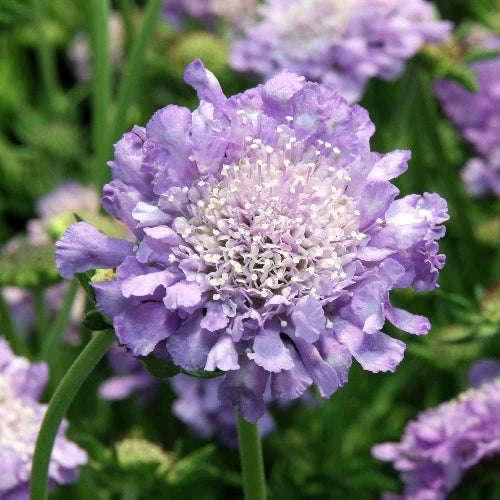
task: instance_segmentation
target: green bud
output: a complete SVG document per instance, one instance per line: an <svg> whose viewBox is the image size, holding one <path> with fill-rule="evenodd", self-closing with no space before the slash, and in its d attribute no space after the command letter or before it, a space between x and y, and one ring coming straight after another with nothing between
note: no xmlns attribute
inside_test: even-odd
<svg viewBox="0 0 500 500"><path fill-rule="evenodd" d="M500 325L500 282L486 291L481 302L481 310L482 314L488 322L493 324Z"/></svg>
<svg viewBox="0 0 500 500"><path fill-rule="evenodd" d="M169 469L172 464L173 460L170 454L166 453L161 447L145 439L139 438L126 438L115 445L116 458L119 466L126 469L141 468L150 468L157 472L162 473Z"/></svg>
<svg viewBox="0 0 500 500"><path fill-rule="evenodd" d="M29 245L25 238L21 238L16 241L15 248L8 252L0 256L0 286L16 286L26 288L41 288L46 287L61 281L59 274L54 261L54 245L43 245L35 246Z"/></svg>

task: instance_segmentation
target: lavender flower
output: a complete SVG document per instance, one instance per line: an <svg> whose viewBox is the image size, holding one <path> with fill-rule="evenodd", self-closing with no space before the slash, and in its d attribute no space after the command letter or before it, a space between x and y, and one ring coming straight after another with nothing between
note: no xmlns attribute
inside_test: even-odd
<svg viewBox="0 0 500 500"><path fill-rule="evenodd" d="M350 106L330 86L307 82L304 78L285 71L261 86L227 99L214 76L197 60L188 67L184 79L196 88L201 104L194 112L172 105L157 111L145 128L136 126L115 145L115 160L109 163L114 178L104 189L103 208L126 224L137 237L137 243L104 235L84 221L70 226L56 246L56 262L63 277L70 278L76 273L95 268L117 268L114 280L93 283L99 309L112 319L118 339L136 357L153 353L187 370L222 370L227 372L218 390L220 401L238 406L245 419L255 423L265 412L264 393L269 384L273 398L296 399L314 382L325 399L346 383L352 356L369 372L393 371L403 358L405 344L380 331L387 319L399 328L414 334L426 334L431 327L427 319L390 305L391 289L412 286L416 291L433 290L445 259L435 242L446 232L441 223L448 219L446 202L436 194L412 195L396 200L398 189L388 181L406 171L410 151L396 151L384 155L370 152L369 140L375 129L364 108Z"/></svg>
<svg viewBox="0 0 500 500"><path fill-rule="evenodd" d="M462 172L462 178L470 192L476 196L483 196L490 193L500 197L500 93L498 89L500 81L500 56L495 58L478 61L471 64L471 68L476 72L480 89L476 94L469 91L456 82L448 80L442 80L435 83L435 90L444 107L446 113L460 131L464 138L474 146L480 156L472 159L467 162ZM482 47L489 49L500 49L500 37L492 35L486 36L483 29L474 36L475 31L469 34L469 44L482 42Z"/></svg>
<svg viewBox="0 0 500 500"><path fill-rule="evenodd" d="M485 458L492 456L500 451L500 364L496 362L496 369L490 360L480 362L471 369L471 380L478 389L472 389L460 395L457 399L421 413L416 421L410 422L407 426L401 442L380 444L373 448L373 453L376 458L394 463L394 467L400 472L405 485L404 495L400 496L389 495L393 498L400 498L408 500L442 500L458 485L464 472ZM482 385L477 386L478 381L482 381Z"/></svg>
<svg viewBox="0 0 500 500"><path fill-rule="evenodd" d="M15 356L6 341L0 338L0 473L0 497L4 500L20 500L29 498L29 483L31 471L31 464L37 436L46 408L38 402L48 378L48 369L45 363L30 364L25 358ZM87 454L73 443L67 440L64 435L67 425L65 421L57 435L49 469L49 483L52 487L56 484L66 484L76 481L78 477L78 467L87 463Z"/></svg>
<svg viewBox="0 0 500 500"><path fill-rule="evenodd" d="M413 0L402 2L395 0L267 0L260 8L260 21L246 30L245 37L234 42L231 55L231 64L236 70L256 73L268 78L284 68L316 81L333 84L348 101L353 102L360 99L367 81L373 76L392 81L402 73L405 61L414 56L424 43L441 43L448 37L452 23L434 20L433 5L423 0Z"/></svg>

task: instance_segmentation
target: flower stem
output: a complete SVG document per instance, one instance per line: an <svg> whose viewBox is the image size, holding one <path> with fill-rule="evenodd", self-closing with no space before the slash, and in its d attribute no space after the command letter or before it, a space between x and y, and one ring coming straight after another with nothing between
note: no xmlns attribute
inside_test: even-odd
<svg viewBox="0 0 500 500"><path fill-rule="evenodd" d="M109 0L90 0L88 12L90 24L92 55L92 69L93 73L92 84L92 134L94 154L93 166L91 174L91 180L98 185L104 184L107 178L108 171L106 167L106 161L110 148L109 139L108 114L111 92L111 69L109 49Z"/></svg>
<svg viewBox="0 0 500 500"><path fill-rule="evenodd" d="M43 340L41 350L40 358L50 361L51 366L56 361L56 357L58 345L61 336L68 324L71 316L71 312L78 288L78 280L73 280L70 284L65 296L63 304L54 321L46 333L42 335Z"/></svg>
<svg viewBox="0 0 500 500"><path fill-rule="evenodd" d="M260 436L257 423L253 424L249 423L241 417L238 410L236 408L238 432L240 456L242 470L244 494L245 500L266 500L266 487L262 452Z"/></svg>
<svg viewBox="0 0 500 500"><path fill-rule="evenodd" d="M59 428L68 408L82 385L100 360L113 344L115 338L113 330L107 330L102 332L98 332L87 345L74 362L62 380L51 399L40 429L36 444L33 460L30 488L30 500L43 500L47 498L48 472L53 445Z"/></svg>
<svg viewBox="0 0 500 500"><path fill-rule="evenodd" d="M8 342L16 355L28 355L28 350L22 338L22 334L18 330L12 317L9 307L4 298L2 291L0 289L0 323L2 332Z"/></svg>
<svg viewBox="0 0 500 500"><path fill-rule="evenodd" d="M46 96L48 107L50 111L54 111L54 100L59 90L59 85L57 79L57 75L56 64L54 54L46 35L47 20L46 17L46 0L33 0L34 26L36 27L37 41L37 58L41 76L42 83Z"/></svg>
<svg viewBox="0 0 500 500"><path fill-rule="evenodd" d="M126 64L123 73L123 75L118 92L116 113L114 117L112 129L112 140L117 139L124 131L127 110L131 105L142 74L142 69L144 62L146 50L153 35L155 25L159 17L159 12L164 3L164 0L149 0L146 7L144 15L144 20L141 29L134 37Z"/></svg>

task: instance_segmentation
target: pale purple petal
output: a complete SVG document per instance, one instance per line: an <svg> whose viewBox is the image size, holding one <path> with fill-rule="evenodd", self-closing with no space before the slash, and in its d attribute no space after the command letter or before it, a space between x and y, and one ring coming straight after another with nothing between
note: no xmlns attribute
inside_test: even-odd
<svg viewBox="0 0 500 500"><path fill-rule="evenodd" d="M66 231L63 236L56 244L56 264L62 276L68 279L72 279L75 273L78 273L93 269L104 268L112 268L117 266L124 260L127 255L131 255L133 251L133 243L125 240L110 237L105 235L89 224L85 222L79 222L70 226Z"/></svg>

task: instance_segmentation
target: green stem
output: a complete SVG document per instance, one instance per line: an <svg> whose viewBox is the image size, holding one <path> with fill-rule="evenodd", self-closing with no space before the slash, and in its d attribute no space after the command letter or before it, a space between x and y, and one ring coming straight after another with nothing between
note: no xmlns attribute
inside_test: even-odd
<svg viewBox="0 0 500 500"><path fill-rule="evenodd" d="M22 334L18 330L12 317L9 307L4 298L2 291L0 289L0 320L2 332L9 343L14 352L19 355L27 355L27 348L22 338Z"/></svg>
<svg viewBox="0 0 500 500"><path fill-rule="evenodd" d="M164 3L164 0L149 0L144 15L144 20L141 29L134 39L131 48L124 70L118 93L116 113L114 117L112 131L112 137L113 141L119 137L124 131L127 110L130 106L132 102L142 74L142 70L144 63L146 50L153 35L155 25L158 19L160 10Z"/></svg>
<svg viewBox="0 0 500 500"><path fill-rule="evenodd" d="M242 470L244 493L245 500L266 500L266 486L260 436L257 423L253 424L249 423L240 416L238 410L236 409L240 456Z"/></svg>
<svg viewBox="0 0 500 500"><path fill-rule="evenodd" d="M92 172L92 181L98 185L104 184L108 174L105 162L108 156L110 146L109 141L108 110L111 94L111 67L109 49L109 0L89 0L89 12L92 53L92 69L93 73L92 88L92 134L94 153L94 158Z"/></svg>
<svg viewBox="0 0 500 500"><path fill-rule="evenodd" d="M39 338L43 338L46 334L47 328L47 322L48 318L45 300L44 297L44 290L40 288L35 288L32 292L35 321L36 328Z"/></svg>
<svg viewBox="0 0 500 500"><path fill-rule="evenodd" d="M50 361L52 366L56 360L59 342L62 334L66 328L69 322L78 287L78 280L73 280L70 284L65 296L63 304L54 321L43 338L40 357L41 359Z"/></svg>
<svg viewBox="0 0 500 500"><path fill-rule="evenodd" d="M49 110L54 111L54 99L58 92L58 86L56 66L54 55L46 35L46 0L33 0L34 26L36 27L37 39L37 58L39 67L41 74L41 78L45 93Z"/></svg>
<svg viewBox="0 0 500 500"><path fill-rule="evenodd" d="M60 425L71 403L82 385L100 360L111 347L115 339L113 330L108 330L96 333L72 365L62 380L51 399L40 429L33 459L32 472L30 486L30 500L43 500L47 498L48 470L53 446Z"/></svg>
<svg viewBox="0 0 500 500"><path fill-rule="evenodd" d="M134 19L133 21L134 10L130 0L120 0L119 3L120 9L124 22L126 34L126 47L128 47L130 43L134 36Z"/></svg>

